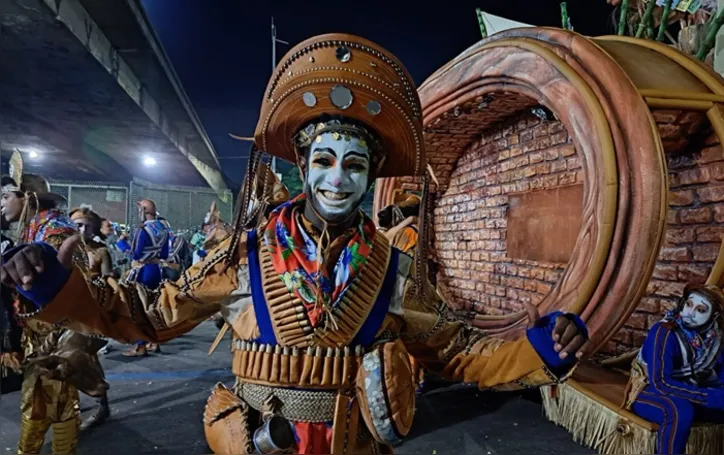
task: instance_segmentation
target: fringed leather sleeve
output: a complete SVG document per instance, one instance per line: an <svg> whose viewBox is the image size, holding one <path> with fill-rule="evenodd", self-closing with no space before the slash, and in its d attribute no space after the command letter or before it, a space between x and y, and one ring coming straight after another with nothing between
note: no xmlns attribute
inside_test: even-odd
<svg viewBox="0 0 724 455"><path fill-rule="evenodd" d="M446 305L432 287L429 288L427 302L420 302L415 293L412 279L408 279L403 306L405 325L403 339L409 352L427 368L442 374L450 379L470 383L477 383L481 389L514 390L556 383L569 376L573 369L569 367L564 369L562 374L556 375L545 363L527 336L512 342L507 342L487 334L483 331L466 325L452 316ZM551 350L554 343L551 338Z"/></svg>
<svg viewBox="0 0 724 455"><path fill-rule="evenodd" d="M238 254L245 259L228 267L226 262L230 241L228 240L209 254L205 260L189 268L177 282L163 282L158 290L150 290L139 284L125 284L108 277L99 277L92 279L77 266L71 272L69 278L58 286L59 291L51 293L52 298L44 302L32 294L48 294L47 290L40 292L34 288L24 296L34 302L38 308L36 313L28 316L49 323L62 325L81 333L90 334L95 333L126 342L141 340L163 342L187 332L221 309L221 303L239 288L238 272L245 268L246 254ZM46 286L52 286L53 279L49 277L45 281L41 275L39 282ZM241 240L238 247L245 250L245 239Z"/></svg>

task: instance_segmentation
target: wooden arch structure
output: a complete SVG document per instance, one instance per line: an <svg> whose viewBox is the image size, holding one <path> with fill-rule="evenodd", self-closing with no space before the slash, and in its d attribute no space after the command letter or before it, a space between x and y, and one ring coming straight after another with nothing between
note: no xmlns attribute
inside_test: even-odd
<svg viewBox="0 0 724 455"><path fill-rule="evenodd" d="M582 165L579 173L583 180L581 227L570 256L554 286L537 304L541 314L561 309L579 314L589 326L597 350L615 335L633 312L649 285L667 227L668 193L666 153L687 146L688 135L663 141L655 119L655 110L689 111L696 121L690 133L711 127L724 140L724 84L720 77L700 63L667 46L655 42L617 36L590 38L568 31L550 28L526 28L506 31L479 42L433 74L419 89L422 102L428 161L441 184L433 191L439 196L454 190L464 196L466 185L451 190L450 181L464 164L459 158L494 125L501 123L518 112L541 105L550 110L566 129ZM508 337L518 336L526 326L525 310L496 316L484 315L482 310L471 316L473 324ZM415 188L415 181L397 178L379 181L375 193L375 210L389 204L397 190ZM440 229L445 223L438 206L435 211L435 249L444 251L445 239L464 240ZM708 281L720 283L724 269L721 253ZM455 259L437 257L443 267ZM473 203L479 191L466 190Z"/></svg>

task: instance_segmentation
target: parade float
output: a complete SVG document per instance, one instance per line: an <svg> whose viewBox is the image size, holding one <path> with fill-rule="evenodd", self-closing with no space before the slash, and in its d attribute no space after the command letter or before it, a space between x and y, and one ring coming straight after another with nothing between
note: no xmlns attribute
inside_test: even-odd
<svg viewBox="0 0 724 455"><path fill-rule="evenodd" d="M542 390L546 417L568 429L577 441L604 453L653 453L656 426L621 408L628 377L626 359L630 361L649 329L680 296L687 282L724 285L724 260L721 237L724 232L724 155L720 144L724 136L724 81L711 67L713 39L699 39L699 48L686 47L687 39L673 45L642 37L656 37L657 23L675 17L644 7L633 13L623 10L635 5L620 5L625 23L622 34L592 38L564 29L531 27L508 30L483 39L433 74L419 88L423 111L427 155L436 183L431 185L429 226L438 270L439 291L451 307L471 324L510 339L523 335L528 320L524 303L534 303L541 314L561 309L579 314L588 324L597 359L580 366L570 382ZM724 426L697 426L690 435L688 453L724 453ZM375 209L391 203L397 193L420 191L420 181L410 178L395 178L377 182ZM631 15L637 15L644 28L632 26ZM711 25L724 17L703 18ZM627 28L640 36L625 36Z"/></svg>

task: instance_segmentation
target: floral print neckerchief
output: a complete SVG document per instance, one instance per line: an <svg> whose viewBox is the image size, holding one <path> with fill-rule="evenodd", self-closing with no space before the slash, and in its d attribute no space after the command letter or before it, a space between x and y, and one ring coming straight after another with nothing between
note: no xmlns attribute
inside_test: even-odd
<svg viewBox="0 0 724 455"><path fill-rule="evenodd" d="M306 198L304 194L282 205L271 214L264 235L264 241L271 255L274 268L289 291L297 295L302 301L306 309L312 327L317 327L319 323L325 320L324 314L328 315L333 324L331 309L337 306L345 292L359 275L360 271L369 258L376 229L374 222L361 213L359 224L331 241L328 245L319 245L305 229L303 215Z"/></svg>

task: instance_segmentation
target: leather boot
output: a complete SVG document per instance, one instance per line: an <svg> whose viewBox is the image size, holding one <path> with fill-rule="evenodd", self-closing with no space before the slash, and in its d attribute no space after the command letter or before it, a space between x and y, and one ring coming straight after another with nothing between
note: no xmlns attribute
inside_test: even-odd
<svg viewBox="0 0 724 455"><path fill-rule="evenodd" d="M47 420L34 420L23 416L21 422L20 436L18 444L18 454L38 454L43 446L45 435L51 423Z"/></svg>
<svg viewBox="0 0 724 455"><path fill-rule="evenodd" d="M52 453L55 454L75 454L78 440L79 426L79 418L76 417L66 421L52 424L53 430Z"/></svg>
<svg viewBox="0 0 724 455"><path fill-rule="evenodd" d="M128 357L138 357L147 356L147 350L145 345L134 345L132 348L127 351L123 352L122 355Z"/></svg>
<svg viewBox="0 0 724 455"><path fill-rule="evenodd" d="M110 415L110 409L108 399L106 393L100 398L98 400L98 406L93 414L87 419L82 422L81 427L81 431L94 427L101 425Z"/></svg>

